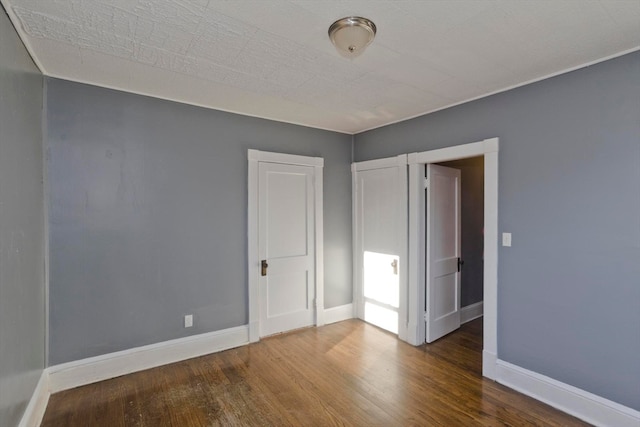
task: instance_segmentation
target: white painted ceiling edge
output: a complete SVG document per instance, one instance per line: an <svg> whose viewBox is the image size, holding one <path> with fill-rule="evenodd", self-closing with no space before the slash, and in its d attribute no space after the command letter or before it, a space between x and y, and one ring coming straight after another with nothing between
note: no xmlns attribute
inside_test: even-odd
<svg viewBox="0 0 640 427"><path fill-rule="evenodd" d="M593 1L518 2L511 0L464 0L457 2L367 0L249 0L239 1L199 0L55 0L0 0L35 62L44 75L224 111L349 134L354 134L410 119L581 68L640 49L640 1ZM356 14L368 17L378 25L378 36L363 55L351 61L340 56L328 40L327 28L335 19Z"/></svg>

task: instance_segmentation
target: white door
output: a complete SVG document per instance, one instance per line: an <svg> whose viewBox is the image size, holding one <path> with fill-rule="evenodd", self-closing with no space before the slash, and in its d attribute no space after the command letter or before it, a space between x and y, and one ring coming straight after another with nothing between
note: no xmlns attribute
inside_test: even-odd
<svg viewBox="0 0 640 427"><path fill-rule="evenodd" d="M460 241L461 208L460 201L461 175L459 170L436 165L428 164L426 173L427 177L426 204L427 213L426 226L426 332L426 341L430 343L460 327Z"/></svg>
<svg viewBox="0 0 640 427"><path fill-rule="evenodd" d="M259 236L258 247L260 263L259 289L260 337L285 331L312 325L314 321L315 274L314 179L314 167L297 165L260 162L258 173L259 182L258 231Z"/></svg>
<svg viewBox="0 0 640 427"><path fill-rule="evenodd" d="M357 270L355 299L358 317L384 329L397 334L406 329L406 304L400 304L406 291L401 285L406 269L406 243L407 239L406 220L407 211L406 176L406 155L399 158L387 159L386 165L384 160L356 163L354 171L355 226L356 230L355 261Z"/></svg>

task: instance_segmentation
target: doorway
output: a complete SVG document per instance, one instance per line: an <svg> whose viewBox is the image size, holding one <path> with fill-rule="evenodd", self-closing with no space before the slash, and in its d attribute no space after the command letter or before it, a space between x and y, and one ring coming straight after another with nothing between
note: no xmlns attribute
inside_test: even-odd
<svg viewBox="0 0 640 427"><path fill-rule="evenodd" d="M456 330L463 324L483 316L483 282L484 212L484 156L474 157L439 163L434 165L456 171L460 174L459 197L459 227L454 231L459 233L459 247L457 251L458 261L452 267L459 275L459 295L455 297L456 308L460 312L450 329ZM433 166L428 165L425 169L425 176L428 176L428 169ZM432 342L429 336L429 329L427 328L427 342ZM427 242L430 234L427 230ZM427 202L427 215L429 207ZM442 231L447 228L441 227ZM475 329L481 331L483 328ZM436 233L437 229L431 232ZM451 302L455 301L451 297Z"/></svg>
<svg viewBox="0 0 640 427"><path fill-rule="evenodd" d="M248 264L249 286L249 338L252 343L261 337L307 326L323 324L323 210L322 183L323 159L303 156L248 150Z"/></svg>
<svg viewBox="0 0 640 427"><path fill-rule="evenodd" d="M481 141L408 155L409 173L409 262L410 266L409 273L408 295L409 307L408 315L407 342L417 346L424 343L426 331L425 326L425 262L425 223L424 219L425 205L425 184L424 171L425 165L479 156L484 157L484 231L483 252L484 256L483 271L483 350L482 359L484 376L492 379L496 379L497 343L497 285L498 241L498 158L499 144L498 137Z"/></svg>

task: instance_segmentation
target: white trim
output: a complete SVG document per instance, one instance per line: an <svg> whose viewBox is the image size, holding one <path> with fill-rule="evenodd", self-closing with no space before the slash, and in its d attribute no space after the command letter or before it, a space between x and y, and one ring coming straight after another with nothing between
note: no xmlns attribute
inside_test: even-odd
<svg viewBox="0 0 640 427"><path fill-rule="evenodd" d="M460 313L460 323L463 324L476 319L483 316L483 302L481 301L461 308Z"/></svg>
<svg viewBox="0 0 640 427"><path fill-rule="evenodd" d="M53 393L104 380L208 354L241 346L249 343L249 330L248 325L163 342L112 353L53 366L47 369L49 376L49 391Z"/></svg>
<svg viewBox="0 0 640 427"><path fill-rule="evenodd" d="M536 78L520 83L515 84L495 91L489 92L470 98L420 113L414 115L364 129L354 132L354 134L359 134L383 127L407 121L460 105L501 93L558 76L574 71L592 66L596 64L620 57L640 50L640 45L635 47L585 63Z"/></svg>
<svg viewBox="0 0 640 427"><path fill-rule="evenodd" d="M408 177L408 156L404 154L396 156L396 160L400 175L400 187L397 192L402 196L400 202L403 209L399 219L399 228L403 230L404 234L401 238L399 256L400 260L405 260L405 262L400 262L399 275L399 297L398 318L399 322L398 329L398 338L406 342L408 334L408 307L409 303L408 296L408 273L409 269L408 254L408 235L409 231L408 226L408 187L407 183Z"/></svg>
<svg viewBox="0 0 640 427"><path fill-rule="evenodd" d="M324 159L320 157L312 157L297 155L262 151L253 149L248 149L248 157L249 161L275 163L296 165L318 167L323 167L324 163Z"/></svg>
<svg viewBox="0 0 640 427"><path fill-rule="evenodd" d="M362 301L359 294L359 288L358 284L362 282L362 265L358 254L359 246L358 239L359 233L357 233L359 221L357 217L357 193L357 177L355 171L355 162L351 166L352 190L352 259L352 290L353 312L354 318L361 318L363 312Z"/></svg>
<svg viewBox="0 0 640 427"><path fill-rule="evenodd" d="M497 292L498 238L498 159L499 141L497 137L477 142L412 154L408 154L409 170L409 263L412 267L410 272L408 300L412 302L409 307L409 319L407 341L415 346L424 343L424 304L425 298L424 249L425 245L424 220L424 197L423 174L420 173L421 165L425 164L478 156L484 156L484 270L483 338L484 353L497 355ZM494 378L492 365L483 363L483 375L489 378Z"/></svg>
<svg viewBox="0 0 640 427"><path fill-rule="evenodd" d="M482 372L485 377L496 380L497 372L496 364L497 360L497 353L486 351L488 350L483 350L482 355Z"/></svg>
<svg viewBox="0 0 640 427"><path fill-rule="evenodd" d="M352 163L351 168L351 172L363 171L377 169L387 168L399 166L403 166L407 165L407 154L402 154L400 155L386 158L376 159Z"/></svg>
<svg viewBox="0 0 640 427"><path fill-rule="evenodd" d="M518 391L594 425L599 426L635 427L640 426L640 412L570 385L501 360L496 360L496 381Z"/></svg>
<svg viewBox="0 0 640 427"><path fill-rule="evenodd" d="M259 342L259 279L254 272L259 267L256 260L259 260L258 233L258 225L259 221L258 212L258 191L259 187L258 166L259 153L257 153L253 150L249 150L248 155L248 261L248 310L249 342Z"/></svg>
<svg viewBox="0 0 640 427"><path fill-rule="evenodd" d="M408 154L409 169L408 200L408 230L409 235L408 242L409 256L408 261L410 265L408 279L408 311L407 342L415 346L424 344L426 337L425 321L424 320L426 299L424 281L426 273L426 247L424 239L416 236L425 236L425 224L424 215L426 203L424 196L417 196L415 192L420 191L424 192L424 166L417 163L415 158L418 153Z"/></svg>
<svg viewBox="0 0 640 427"><path fill-rule="evenodd" d="M323 160L322 158L320 164L315 166L314 181L315 199L314 203L315 209L315 242L316 246L315 255L315 279L316 287L315 306L316 326L321 326L325 324L324 293L324 245L323 237L324 233L323 214Z"/></svg>
<svg viewBox="0 0 640 427"><path fill-rule="evenodd" d="M483 291L483 346L485 350L498 355L497 333L498 303L498 187L498 174L499 166L498 162L497 139L495 139L496 150L485 153L484 158L484 238ZM486 373L487 377L492 378Z"/></svg>
<svg viewBox="0 0 640 427"><path fill-rule="evenodd" d="M436 163L473 157L482 156L488 153L494 153L499 151L499 138L492 138L481 141L469 143L416 153L412 153L408 155L408 164L416 163L423 164L432 163Z"/></svg>
<svg viewBox="0 0 640 427"><path fill-rule="evenodd" d="M330 308L324 310L325 324L329 324L338 322L354 318L354 307L352 303L339 306Z"/></svg>
<svg viewBox="0 0 640 427"><path fill-rule="evenodd" d="M314 167L314 178L313 182L315 197L314 201L315 235L315 317L316 327L325 324L324 313L324 287L323 210L323 173L324 159L320 157L312 157L248 149L248 214L247 218L248 262L249 337L249 342L257 342L260 338L259 276L260 272L258 228L259 220L258 212L259 200L258 163L262 162L286 164Z"/></svg>
<svg viewBox="0 0 640 427"><path fill-rule="evenodd" d="M45 412L50 395L49 388L49 377L48 370L44 369L42 372L39 380L18 426L19 427L34 427L40 425Z"/></svg>

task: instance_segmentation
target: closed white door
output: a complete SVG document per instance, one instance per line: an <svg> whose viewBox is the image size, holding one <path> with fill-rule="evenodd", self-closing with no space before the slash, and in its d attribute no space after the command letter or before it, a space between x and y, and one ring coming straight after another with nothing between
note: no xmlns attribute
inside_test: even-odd
<svg viewBox="0 0 640 427"><path fill-rule="evenodd" d="M296 165L259 162L259 204L258 208L259 220L258 224L260 269L259 292L260 318L260 336L265 336L302 327L313 325L315 313L314 306L315 286L314 197L314 167Z"/></svg>
<svg viewBox="0 0 640 427"><path fill-rule="evenodd" d="M426 226L427 230L426 243L426 341L430 343L460 327L460 242L461 206L460 201L461 175L459 170L436 165L428 164L426 173L427 177L426 204L427 213Z"/></svg>
<svg viewBox="0 0 640 427"><path fill-rule="evenodd" d="M406 184L406 156L395 158L355 164L354 183L356 242L355 248L356 292L355 298L358 317L393 333L400 334L402 326L406 328L405 314L406 305L402 305L401 294L406 295L400 287L406 270L406 217L407 213Z"/></svg>

